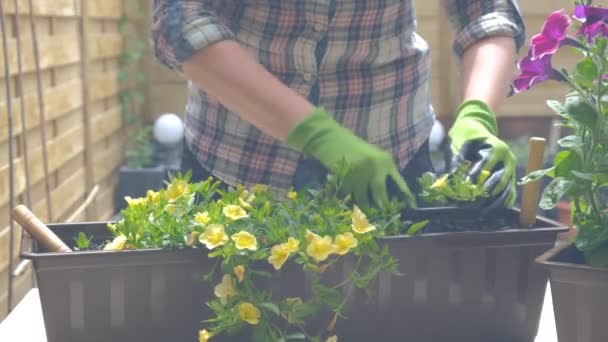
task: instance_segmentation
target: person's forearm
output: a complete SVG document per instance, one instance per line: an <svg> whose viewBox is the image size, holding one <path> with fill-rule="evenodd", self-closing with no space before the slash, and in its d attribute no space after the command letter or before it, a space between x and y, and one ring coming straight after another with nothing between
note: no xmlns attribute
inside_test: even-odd
<svg viewBox="0 0 608 342"><path fill-rule="evenodd" d="M300 95L282 83L261 65L245 50L235 41L227 40L215 43L199 51L183 64L183 72L186 77L212 97L267 134L271 135L278 139L284 140L292 128L301 120L313 111L313 105Z"/></svg>
<svg viewBox="0 0 608 342"><path fill-rule="evenodd" d="M515 62L517 57L515 43L512 37L493 37L484 39L468 48L465 52L462 61L463 65L462 72L462 93L463 101L471 99L478 99L483 101L489 105L493 110L497 110L508 94L510 85L515 75Z"/></svg>

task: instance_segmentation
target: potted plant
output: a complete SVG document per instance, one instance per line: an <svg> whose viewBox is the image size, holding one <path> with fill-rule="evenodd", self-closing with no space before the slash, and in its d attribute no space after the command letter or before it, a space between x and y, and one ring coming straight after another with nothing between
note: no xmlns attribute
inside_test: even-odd
<svg viewBox="0 0 608 342"><path fill-rule="evenodd" d="M397 200L383 209L360 209L341 193L341 174L329 175L324 187L278 195L261 186L221 189L213 178L192 184L189 173L172 175L165 188L129 199L120 221L49 225L50 229L73 248L72 253L50 253L24 233L20 256L32 260L37 278L49 342L102 338L123 341L209 340L306 341L413 340L420 342L489 339L533 341L536 334L547 278L534 264L534 256L552 246L562 227L539 217L534 227L519 227L517 210L497 211L492 218L478 219L478 209L471 205L485 194L461 173L437 177L427 173L420 180L425 198L433 203L462 204L463 208L426 208L404 211Z"/></svg>
<svg viewBox="0 0 608 342"><path fill-rule="evenodd" d="M571 134L559 140L560 150L550 167L531 174L522 180L522 184L545 176L551 179L540 200L540 207L547 209L552 208L561 200L567 200L571 206L572 222L577 234L567 243L559 245L551 249L538 258L538 262L549 269L559 341L608 341L608 328L601 318L608 314L608 307L603 303L608 288L608 222L606 190L608 186L608 46L608 8L593 6L590 1L576 1L571 15L562 9L554 12L549 15L540 33L532 38L530 52L519 63L521 74L515 82L516 89L521 92L540 82L550 80L560 82L568 88L562 101L550 99L547 103L561 118L561 125L567 128ZM558 70L550 63L553 55L564 49L572 49L580 56L571 70Z"/></svg>

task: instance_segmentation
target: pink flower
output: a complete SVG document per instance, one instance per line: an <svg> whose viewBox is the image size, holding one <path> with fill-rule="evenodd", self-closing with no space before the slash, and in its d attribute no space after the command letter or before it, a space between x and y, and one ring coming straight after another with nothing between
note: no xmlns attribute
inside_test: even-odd
<svg viewBox="0 0 608 342"><path fill-rule="evenodd" d="M577 34L583 35L586 37L588 42L591 43L596 36L608 37L608 8L594 7L595 6L576 5L574 13L574 18L581 22L582 24Z"/></svg>
<svg viewBox="0 0 608 342"><path fill-rule="evenodd" d="M518 67L522 73L513 81L514 92L518 93L529 89L536 84L549 80L563 81L564 79L560 73L552 67L551 60L552 54L546 54L539 58L534 60L531 57L531 50L528 55L521 60L518 64Z"/></svg>
<svg viewBox="0 0 608 342"><path fill-rule="evenodd" d="M554 54L558 50L561 43L567 36L567 30L571 23L570 19L564 13L564 9L553 12L549 15L543 25L540 33L535 35L531 39L531 59L536 60L548 55Z"/></svg>

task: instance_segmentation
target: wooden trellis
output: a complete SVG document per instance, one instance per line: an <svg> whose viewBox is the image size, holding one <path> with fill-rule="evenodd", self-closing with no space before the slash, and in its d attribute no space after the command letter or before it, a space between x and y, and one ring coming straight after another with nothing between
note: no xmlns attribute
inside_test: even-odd
<svg viewBox="0 0 608 342"><path fill-rule="evenodd" d="M103 220L113 216L113 192L116 179L115 171L123 159L122 119L119 94L124 85L119 82L119 58L124 49L124 38L119 31L119 22L126 9L122 0L1 0L5 23L6 48L0 54L0 163L0 320L8 313L10 304L15 305L33 284L31 268L23 265L18 257L21 229L16 223L12 234L9 216L11 205L26 203L44 222ZM82 204L88 198L93 198L84 211ZM13 122L10 131L8 125L9 115ZM4 51L8 58L8 64L3 60ZM14 242L12 249L10 242L11 234Z"/></svg>

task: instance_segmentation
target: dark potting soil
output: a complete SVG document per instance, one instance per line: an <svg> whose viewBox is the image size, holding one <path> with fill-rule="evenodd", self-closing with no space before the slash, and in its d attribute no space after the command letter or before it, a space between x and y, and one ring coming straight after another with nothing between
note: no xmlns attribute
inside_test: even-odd
<svg viewBox="0 0 608 342"><path fill-rule="evenodd" d="M459 219L449 218L429 218L428 224L417 233L420 234L439 233L462 232L472 231L477 232L486 232L499 231L513 229L515 225L505 218L497 219Z"/></svg>

